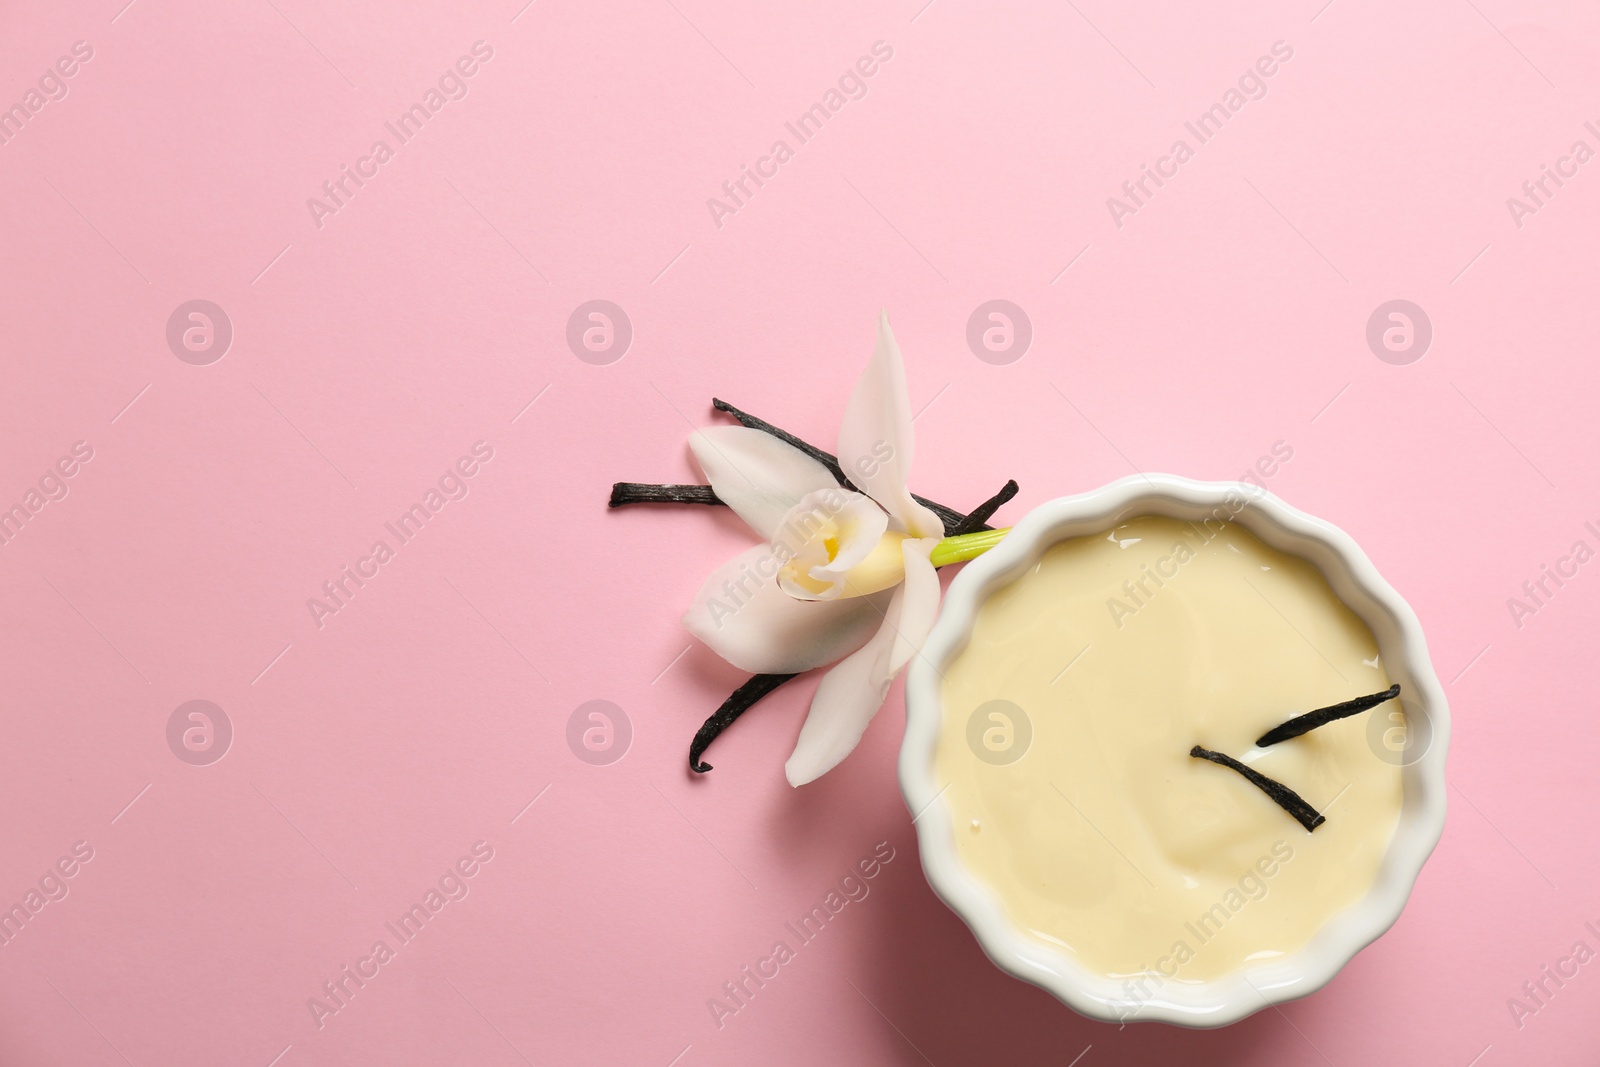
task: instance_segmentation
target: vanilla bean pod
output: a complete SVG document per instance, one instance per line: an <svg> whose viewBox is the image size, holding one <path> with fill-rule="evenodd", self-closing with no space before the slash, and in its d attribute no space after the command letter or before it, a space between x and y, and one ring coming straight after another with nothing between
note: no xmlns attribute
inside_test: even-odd
<svg viewBox="0 0 1600 1067"><path fill-rule="evenodd" d="M711 486L618 482L613 485L608 506L614 508L636 503L670 503L712 505L723 505L723 501L718 498Z"/></svg>
<svg viewBox="0 0 1600 1067"><path fill-rule="evenodd" d="M1387 690L1311 711L1286 721L1261 736L1256 742L1257 747L1267 747L1300 736L1328 723L1360 713L1398 696L1401 688L1397 682Z"/></svg>
<svg viewBox="0 0 1600 1067"><path fill-rule="evenodd" d="M985 525L998 508L1015 496L1018 491L1018 483L1014 480L1009 480L1001 490L970 512L964 520L953 529L947 530L947 536L955 536L978 532L991 528Z"/></svg>
<svg viewBox="0 0 1600 1067"><path fill-rule="evenodd" d="M1309 832L1327 820L1295 791L1271 778L1256 771L1232 757L1195 745L1190 752L1191 757L1203 759L1234 770L1259 789L1297 820Z"/></svg>
<svg viewBox="0 0 1600 1067"><path fill-rule="evenodd" d="M701 757L713 741L730 725L758 701L797 675L793 674L756 674L732 693L698 730L690 746L689 765L698 774L712 770L713 766L702 761Z"/></svg>

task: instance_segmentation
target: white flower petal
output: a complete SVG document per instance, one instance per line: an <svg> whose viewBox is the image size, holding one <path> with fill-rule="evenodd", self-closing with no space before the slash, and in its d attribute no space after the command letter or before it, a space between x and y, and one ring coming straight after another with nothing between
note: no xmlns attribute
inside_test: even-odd
<svg viewBox="0 0 1600 1067"><path fill-rule="evenodd" d="M938 542L933 538L902 541L905 571L899 614L896 623L896 637L889 665L891 676L898 673L915 654L919 653L936 618L941 590L937 573L929 558L932 549Z"/></svg>
<svg viewBox="0 0 1600 1067"><path fill-rule="evenodd" d="M766 432L742 426L723 426L694 431L689 438L690 447L717 496L764 538L770 539L791 507L812 492L839 487L836 478L820 463Z"/></svg>
<svg viewBox="0 0 1600 1067"><path fill-rule="evenodd" d="M912 461L914 439L902 357L884 312L880 317L876 349L848 401L839 436L839 461L848 479L878 502L895 519L897 529L917 537L943 537L943 525L935 513L911 497L906 485Z"/></svg>
<svg viewBox="0 0 1600 1067"><path fill-rule="evenodd" d="M689 631L729 663L753 673L795 673L833 662L862 645L880 624L888 595L823 601L797 600L780 590L775 579L777 561L768 545L758 545L735 557L712 574L697 593L682 621Z"/></svg>
<svg viewBox="0 0 1600 1067"><path fill-rule="evenodd" d="M936 539L906 539L902 544L906 574L905 583L897 588L879 629L868 642L827 672L818 687L794 751L784 768L791 785L798 786L814 780L842 761L855 747L881 705L895 676L922 644L935 620L940 590L937 573L928 558Z"/></svg>
<svg viewBox="0 0 1600 1067"><path fill-rule="evenodd" d="M885 698L894 676L888 666L895 641L895 629L885 621L873 638L826 673L818 687L795 748L785 766L786 777L792 786L806 785L834 767L854 749ZM897 588L888 614L893 617L904 593Z"/></svg>

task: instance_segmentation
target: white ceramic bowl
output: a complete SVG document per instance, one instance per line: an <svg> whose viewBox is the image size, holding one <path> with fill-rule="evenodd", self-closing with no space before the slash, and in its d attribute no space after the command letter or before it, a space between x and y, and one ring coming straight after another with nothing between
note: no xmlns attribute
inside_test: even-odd
<svg viewBox="0 0 1600 1067"><path fill-rule="evenodd" d="M1127 993L1121 981L1090 972L1063 953L1025 934L1011 919L992 890L969 871L957 855L952 820L935 773L935 751L943 715L941 680L945 667L965 648L978 610L989 595L1021 575L1045 550L1063 539L1097 533L1136 515L1152 514L1192 520L1208 516L1231 496L1250 502L1231 517L1272 548L1308 559L1319 568L1338 597L1371 628L1390 678L1403 686L1411 729L1429 738L1425 751L1402 767L1403 801L1397 828L1371 889L1359 902L1332 917L1302 950L1204 983L1166 983L1129 1018L1203 1028L1229 1024L1269 1005L1307 995L1327 983L1343 965L1397 921L1419 872L1442 833L1445 815L1445 760L1449 737L1448 708L1416 616L1348 535L1256 488L1239 483L1204 483L1170 475L1135 475L1092 492L1050 501L1028 514L996 548L967 564L952 583L922 655L913 659L907 682L907 723L899 764L900 787L916 826L924 871L935 892L969 925L992 962L1010 974L1044 988L1084 1016L1124 1022Z"/></svg>

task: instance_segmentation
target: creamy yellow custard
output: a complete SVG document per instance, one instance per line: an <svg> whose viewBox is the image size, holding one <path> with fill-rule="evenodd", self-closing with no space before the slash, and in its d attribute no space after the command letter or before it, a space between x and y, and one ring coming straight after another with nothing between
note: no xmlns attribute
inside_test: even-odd
<svg viewBox="0 0 1600 1067"><path fill-rule="evenodd" d="M1202 982L1303 948L1331 916L1366 895L1394 832L1402 801L1401 769L1383 741L1404 723L1397 700L1262 750L1253 741L1288 718L1390 687L1372 635L1308 561L1271 549L1239 525L1144 516L1100 534L1061 542L979 608L969 644L945 667L936 770L963 862L1028 934L1075 957L1087 970L1113 977L1140 976L1135 1000L1151 998L1160 982ZM1232 756L1292 789L1327 818L1313 833L1234 770L1189 756L1195 744Z"/></svg>

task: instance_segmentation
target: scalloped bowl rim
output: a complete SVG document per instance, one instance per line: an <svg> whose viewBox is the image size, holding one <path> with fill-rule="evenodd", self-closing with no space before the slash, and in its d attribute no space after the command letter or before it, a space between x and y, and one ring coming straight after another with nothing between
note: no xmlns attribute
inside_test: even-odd
<svg viewBox="0 0 1600 1067"><path fill-rule="evenodd" d="M1350 536L1331 524L1301 512L1264 490L1239 482L1198 482L1172 474L1133 475L1090 492L1056 499L1034 508L995 548L965 565L950 585L934 627L907 674L905 733L898 764L901 789L916 828L923 869L936 894L969 925L988 957L1004 971L1047 990L1082 1015L1107 1021L1152 1020L1190 1027L1226 1026L1266 1007L1307 995L1324 986L1356 953L1387 931L1400 916L1418 875L1442 834L1446 804L1445 759L1450 736L1446 697L1434 673L1419 620ZM1431 739L1423 756L1402 767L1403 799L1398 823L1373 885L1362 899L1331 917L1304 948L1201 983L1166 982L1130 1016L1118 1007L1127 1000L1121 981L1089 970L1064 953L1024 933L1005 911L997 895L959 860L949 808L942 804L934 765L942 715L942 669L965 649L977 613L988 596L1021 575L1045 550L1064 539L1096 533L1139 514L1192 519L1211 514L1232 495L1247 501L1231 518L1273 548L1308 559L1325 576L1338 598L1371 628L1389 676L1419 705Z"/></svg>

